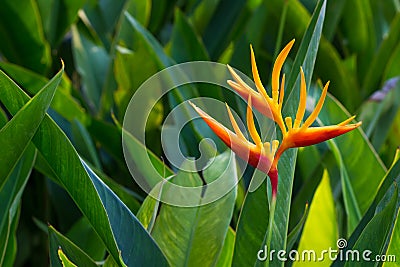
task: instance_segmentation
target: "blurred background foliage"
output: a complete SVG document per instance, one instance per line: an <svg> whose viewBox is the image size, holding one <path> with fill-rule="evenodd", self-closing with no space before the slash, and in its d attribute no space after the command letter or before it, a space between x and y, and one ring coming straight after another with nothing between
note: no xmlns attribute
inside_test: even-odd
<svg viewBox="0 0 400 267"><path fill-rule="evenodd" d="M145 80L160 70L177 63L198 60L209 60L229 64L251 77L249 44L253 45L264 84L268 84L274 60L281 47L295 37L297 41L284 68L285 72L289 71L317 4L316 0L171 0L167 1L143 0L23 0L17 1L3 0L0 10L0 68L32 97L41 90L60 68L60 58L64 61L65 67L48 113L71 141L75 149L91 168L118 196L135 215L141 209L140 221L147 227L142 204L146 196L133 181L125 164L121 141L121 126L130 98ZM294 233L293 246L301 246L301 238L314 234L305 223L303 235L299 234L305 221L304 208L314 198L332 195L335 211L325 216L334 216L332 229L338 232L331 238L355 236L353 245L361 244L359 222L365 226L373 218L368 209L382 199L391 183L380 193L384 178L397 179L398 171L385 176L393 161L400 137L400 2L396 0L328 0L312 81L331 81L329 89L330 95L319 118L325 123L338 123L350 113L363 121L362 130L323 145L298 149L288 231ZM49 168L42 151L33 157L32 146L23 153L25 158L31 157L30 168L19 161L20 172L26 171L26 181L15 185L14 206L18 211L11 221L0 225L15 236L14 249L8 250L9 264L15 260L14 266L47 266L54 250L68 238L95 261L102 261L111 250L88 217L85 211ZM231 217L227 213L227 234L218 238L219 249L211 253L209 265L228 266L233 258L220 256L219 250L232 251L239 218L252 170L247 170L244 182L239 184ZM146 126L149 150L162 157L160 129L164 118L179 100L170 98L157 104ZM225 101L240 111L240 104L236 97L220 89L201 85L184 97L209 96ZM152 234L170 263L174 262L165 240L167 215L161 212ZM0 126L6 125L16 112L11 110L1 98L0 115ZM193 135L189 132L183 139L183 147L190 156L196 156L193 146ZM390 235L386 235L380 247L389 247ZM320 94L316 86L310 86L314 96ZM352 200L356 206L353 214L348 207ZM379 225L394 225L394 218L387 221ZM241 261L235 253L233 260L239 267ZM9 155L1 148L2 160ZM192 254L202 248L193 245ZM157 209L148 204L147 209L153 211ZM171 209L170 214L182 212ZM391 203L387 195L385 203ZM319 207L311 207L310 213ZM367 214L370 219L361 220Z"/></svg>

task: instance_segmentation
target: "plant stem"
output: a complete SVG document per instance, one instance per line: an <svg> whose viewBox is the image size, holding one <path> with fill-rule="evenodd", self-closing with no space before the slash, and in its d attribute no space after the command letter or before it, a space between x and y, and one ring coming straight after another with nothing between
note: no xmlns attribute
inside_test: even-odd
<svg viewBox="0 0 400 267"><path fill-rule="evenodd" d="M267 255L268 257L265 266L269 266L269 263L271 259L269 258L270 254L271 247L271 243L273 228L274 217L276 204L276 194L272 194L270 209L269 218L268 232L266 244L267 248Z"/></svg>

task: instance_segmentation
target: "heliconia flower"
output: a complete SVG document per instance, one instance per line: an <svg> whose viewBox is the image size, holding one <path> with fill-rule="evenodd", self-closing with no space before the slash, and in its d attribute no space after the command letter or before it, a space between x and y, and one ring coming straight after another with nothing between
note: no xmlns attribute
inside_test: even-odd
<svg viewBox="0 0 400 267"><path fill-rule="evenodd" d="M347 124L355 118L354 116L336 125L325 126L321 127L310 127L317 118L322 108L328 89L329 83L328 81L324 87L320 98L315 108L306 120L302 123L306 107L306 84L303 70L300 67L300 97L298 109L294 122L290 116L283 119L282 112L282 105L284 97L285 74L283 76L280 84L280 73L284 62L295 40L291 40L278 56L273 67L271 84L272 90L272 97L269 96L261 82L258 72L253 51L251 47L251 60L253 77L257 91L254 90L242 80L232 68L228 66L233 78L235 81L228 80L228 84L238 93L243 97L248 100L247 115L246 117L248 130L255 144L248 141L240 130L228 106L227 107L230 120L235 133L225 127L195 105L191 103L193 107L219 138L239 156L253 166L268 174L271 181L273 199L276 197L278 180L278 162L280 157L284 151L290 148L307 146L316 144L346 133L360 126L361 122L354 124ZM277 123L282 132L282 141L280 145L278 140L272 141L272 148L270 142L263 143L255 127L252 112L252 105L260 112Z"/></svg>

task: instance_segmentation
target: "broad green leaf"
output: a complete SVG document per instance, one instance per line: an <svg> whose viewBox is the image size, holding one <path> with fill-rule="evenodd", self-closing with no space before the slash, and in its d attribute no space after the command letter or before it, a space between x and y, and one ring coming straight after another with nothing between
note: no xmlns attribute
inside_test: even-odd
<svg viewBox="0 0 400 267"><path fill-rule="evenodd" d="M343 157L337 145L334 140L329 140L328 144L334 155L337 162L340 174L342 189L343 198L345 206L347 217L347 227L349 234L354 230L361 219L362 214L361 213L360 207L357 201L355 193L352 184L351 184L348 172L347 167L344 163Z"/></svg>
<svg viewBox="0 0 400 267"><path fill-rule="evenodd" d="M363 122L363 128L365 131L366 135L371 141L371 143L377 151L379 151L387 138L391 127L395 121L395 117L400 107L400 76L386 81L382 89L374 93L376 97L373 96L361 106L360 118Z"/></svg>
<svg viewBox="0 0 400 267"><path fill-rule="evenodd" d="M330 184L330 180L328 172L325 169L323 177L315 193L311 203L309 213L305 223L303 231L300 240L299 246L297 250L301 256L304 250L313 250L317 254L316 258L320 257L322 251L330 247L335 248L338 237L336 213L335 205ZM294 262L293 266L321 266L322 263L325 266L329 265L332 260L327 257L322 261L304 260L300 258L299 261Z"/></svg>
<svg viewBox="0 0 400 267"><path fill-rule="evenodd" d="M232 266L254 266L257 260L257 253L261 248L267 233L269 215L269 211L267 189L267 179L257 189L256 191L251 192L247 192L242 208L239 219L236 232L236 237L234 253L232 261ZM255 169L255 173L253 179L257 176L265 176L265 174Z"/></svg>
<svg viewBox="0 0 400 267"><path fill-rule="evenodd" d="M0 146L4 152L0 155L0 189L1 189L7 178L35 134L44 117L49 107L61 78L63 70L62 68L58 73L36 96L19 111L14 113L15 115L0 131ZM6 106L16 106L15 104L8 100L8 98L12 97L14 88L16 85L0 70L0 101Z"/></svg>
<svg viewBox="0 0 400 267"><path fill-rule="evenodd" d="M83 157L90 161L97 169L101 169L101 165L99 157L98 157L96 148L90 135L86 128L77 120L73 120L71 127L72 136L72 140L74 144L74 147L76 147L79 154Z"/></svg>
<svg viewBox="0 0 400 267"><path fill-rule="evenodd" d="M341 21L342 26L341 29L347 40L347 45L351 51L362 55L362 54L370 49L371 43L375 43L374 37L374 31L372 25L369 25L373 22L369 17L371 11L369 1L365 2L361 0L352 0L350 1L346 1ZM357 21L357 24L354 24L354 21Z"/></svg>
<svg viewBox="0 0 400 267"><path fill-rule="evenodd" d="M164 204L161 205L159 214L152 231L152 235L158 243L168 259L170 266L214 266L218 259L219 254L222 249L232 216L236 194L236 189L232 189L229 193L215 201L204 205L203 199L206 198L209 193L210 188L205 188L204 193L194 194L191 196L192 200L197 202L199 206L193 207L181 207ZM216 179L227 179L235 181L237 179L236 164L231 152L228 151L216 157L214 163L203 171L204 180L209 183ZM192 173L181 171L170 181L183 186L198 186L202 185L201 178L196 172ZM163 194L168 192L168 187L164 187Z"/></svg>
<svg viewBox="0 0 400 267"><path fill-rule="evenodd" d="M363 98L368 96L379 87L380 78L384 72L386 64L391 56L395 50L396 46L398 45L398 41L400 37L400 12L398 12L395 17L391 23L389 31L387 37L383 40L369 65L369 68L366 74L362 83L363 89Z"/></svg>
<svg viewBox="0 0 400 267"><path fill-rule="evenodd" d="M130 189L125 187L113 179L109 177L101 171L93 168L92 166L91 168L107 186L111 189L126 206L130 209L133 214L136 214L139 209L141 205L139 201L143 199L143 197L138 194Z"/></svg>
<svg viewBox="0 0 400 267"><path fill-rule="evenodd" d="M387 259L389 259L389 257L393 257L394 254L395 258L400 250L400 222L399 217L400 209L398 209L396 219L391 235L390 240L386 254ZM392 262L386 261L388 262L384 262L383 266L386 267L393 266L397 266L396 262Z"/></svg>
<svg viewBox="0 0 400 267"><path fill-rule="evenodd" d="M206 28L216 9L218 5L221 0L202 0L204 1L200 1L193 12L190 17L190 20L196 29L196 30L199 34L203 34L205 29Z"/></svg>
<svg viewBox="0 0 400 267"><path fill-rule="evenodd" d="M86 26L92 27L101 40L105 49L109 50L112 43L112 37L113 31L122 13L127 0L101 0L99 1L88 1L84 9L86 15L88 20L86 23L89 24Z"/></svg>
<svg viewBox="0 0 400 267"><path fill-rule="evenodd" d="M323 33L327 40L332 41L332 40L337 29L338 24L342 16L346 0L338 0L334 1L328 1L327 4L327 10L330 12L327 12Z"/></svg>
<svg viewBox="0 0 400 267"><path fill-rule="evenodd" d="M100 99L110 63L110 57L107 53L106 49L102 46L89 39L77 26L72 26L72 38L73 42L72 49L75 62L75 66L82 79L82 89L87 102L92 111L97 112L99 108Z"/></svg>
<svg viewBox="0 0 400 267"><path fill-rule="evenodd" d="M400 162L397 154L397 160L396 158L392 166L386 174L372 203L360 222L355 230L350 237L348 243L348 247L353 247L367 225L372 219L378 211L382 209L389 204L389 199L384 198L388 191L394 191L395 183L400 183Z"/></svg>
<svg viewBox="0 0 400 267"><path fill-rule="evenodd" d="M174 27L172 33L170 42L167 46L167 50L172 58L178 63L189 61L204 60L208 60L207 52L200 38L196 33L193 28L188 21L184 14L178 9L176 9L175 14L175 20Z"/></svg>
<svg viewBox="0 0 400 267"><path fill-rule="evenodd" d="M44 0L36 0L35 2L37 3L45 34L49 42L52 47L57 47L73 22L77 19L78 14L78 10L83 7L83 6L87 0L50 0L52 1Z"/></svg>
<svg viewBox="0 0 400 267"><path fill-rule="evenodd" d="M33 145L28 145L28 146L4 185L0 191L0 266L12 266L17 252L16 249L16 231L19 219L19 208L23 192L32 169L35 158L36 152Z"/></svg>
<svg viewBox="0 0 400 267"><path fill-rule="evenodd" d="M152 6L152 1L150 0L128 0L127 3L126 11L129 13L139 21L142 25L146 27L149 23Z"/></svg>
<svg viewBox="0 0 400 267"><path fill-rule="evenodd" d="M104 255L106 254L106 249L102 241L91 226L87 218L83 216L79 219L75 221L75 222L65 235L65 237L75 244L77 244L81 250L85 252L90 258L96 261L100 261L104 259ZM68 251L64 250L68 255Z"/></svg>
<svg viewBox="0 0 400 267"><path fill-rule="evenodd" d="M12 0L4 0L2 3L2 7L0 10L0 35L3 37L0 43L0 49L2 56L11 62L23 66L39 73L44 73L47 71L51 61L50 47L45 38L42 24L36 1L22 0L17 2Z"/></svg>
<svg viewBox="0 0 400 267"><path fill-rule="evenodd" d="M232 266L232 261L234 249L235 241L235 234L234 230L230 227L226 235L224 242L224 244L220 252L218 260L215 266L218 267Z"/></svg>
<svg viewBox="0 0 400 267"><path fill-rule="evenodd" d="M62 249L64 256L67 255L70 262L74 262L78 266L84 266L93 267L97 266L95 262L83 251L75 244L66 237L57 231L51 224L48 228L49 238L49 246L50 262L52 267L70 266L65 264L65 259L59 256Z"/></svg>
<svg viewBox="0 0 400 267"><path fill-rule="evenodd" d="M59 85L58 89L55 94L52 102L50 107L60 114L61 116L69 121L76 119L85 124L88 119L84 109L70 94L67 82L65 82L65 75ZM25 91L31 95L35 94L44 86L48 83L48 79L29 70L13 64L2 62L0 62L0 68L10 77L14 80L18 81L18 85L22 87Z"/></svg>
<svg viewBox="0 0 400 267"><path fill-rule="evenodd" d="M241 30L244 24L243 20L238 19L240 16L240 14L247 14L246 1L242 0L234 1L220 0L215 10L213 15L204 31L203 36L204 43L206 48L209 53L211 59L216 60L221 54L225 49L238 31ZM243 17L246 19L246 16Z"/></svg>
<svg viewBox="0 0 400 267"><path fill-rule="evenodd" d="M326 1L319 1L315 9L310 22L306 31L302 39L298 52L294 61L289 75L285 86L285 95L287 98L290 97L293 91L296 87L296 83L298 83L300 75L300 67L302 67L306 78L306 84L310 86L319 44L322 32L323 23L325 18ZM291 101L295 101L298 100L297 94L294 95Z"/></svg>
<svg viewBox="0 0 400 267"><path fill-rule="evenodd" d="M376 214L365 227L352 249L361 252L361 251L370 250L372 254L368 255L372 260L377 255L384 255L385 243L389 232L393 223L393 218L396 213L396 206L398 199L398 188L395 184L395 189L392 193L391 197L385 208ZM360 261L358 262L351 262L351 266L365 266L365 261ZM346 262L345 266L350 266L350 262Z"/></svg>
<svg viewBox="0 0 400 267"><path fill-rule="evenodd" d="M56 180L61 184L70 195L82 212L88 219L93 227L104 243L110 253L118 263L122 266L121 257L125 264L131 265L134 264L141 265L157 264L161 266L166 266L166 261L158 247L139 222L122 202L116 196L81 160L73 147L65 135L52 120L49 116L45 116L35 136L32 140L56 176ZM6 95L3 102L11 113L14 114L21 108L23 104L29 101L29 97L17 86L8 79L8 86L10 89L10 95ZM147 248L144 252L140 246L144 246ZM52 143L47 140L54 140Z"/></svg>

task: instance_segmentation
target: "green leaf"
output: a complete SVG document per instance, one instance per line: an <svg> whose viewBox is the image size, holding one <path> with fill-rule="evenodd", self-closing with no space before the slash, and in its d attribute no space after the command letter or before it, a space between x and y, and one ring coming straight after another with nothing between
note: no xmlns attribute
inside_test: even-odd
<svg viewBox="0 0 400 267"><path fill-rule="evenodd" d="M88 119L84 109L70 94L70 84L66 80L65 75L59 85L58 89L55 94L52 102L50 107L62 116L62 117L71 122L72 120L76 119L85 124ZM48 83L48 79L29 70L21 67L10 63L0 62L0 68L11 78L16 81L18 81L18 85L24 89L28 94L33 95L37 93L43 87Z"/></svg>
<svg viewBox="0 0 400 267"><path fill-rule="evenodd" d="M384 179L380 186L378 191L372 203L360 222L350 237L348 241L348 246L349 248L353 247L356 242L364 230L367 225L372 219L376 213L385 208L389 203L389 199L385 199L385 195L389 192L394 192L395 182L397 185L400 181L400 161L395 160L394 164L386 174ZM334 266L338 266L336 261Z"/></svg>
<svg viewBox="0 0 400 267"><path fill-rule="evenodd" d="M164 204L161 205L160 211L152 231L152 235L160 246L168 259L170 266L215 266L229 228L229 224L231 220L236 196L236 188L232 190L224 196L213 202L204 205L203 199L207 197L208 194L212 194L211 188L206 188L203 195L201 192L191 195L192 201L197 201L199 206L193 207L181 207ZM210 184L214 179L227 179L235 181L237 179L236 164L231 152L228 151L216 157L213 164L203 171L204 180ZM200 176L196 173L180 171L171 181L182 186L200 186L202 185ZM168 192L168 187L164 187L163 194ZM223 190L221 189L215 188L215 190ZM223 186L227 186L224 182Z"/></svg>
<svg viewBox="0 0 400 267"><path fill-rule="evenodd" d="M234 253L232 262L232 266L253 266L257 261L257 253L262 247L262 245L266 236L268 226L269 212L267 189L267 179L253 192L247 191L240 215L237 227ZM257 170L255 170L252 181L257 177L265 177L265 174Z"/></svg>
<svg viewBox="0 0 400 267"><path fill-rule="evenodd" d="M89 133L85 127L77 120L73 120L71 127L72 137L74 145L77 149L79 154L83 157L89 160L97 169L101 169L100 159L99 158L97 154L96 148L91 138Z"/></svg>
<svg viewBox="0 0 400 267"><path fill-rule="evenodd" d="M360 207L355 194L352 184L351 184L348 172L347 167L344 163L344 160L339 149L334 140L329 140L328 143L331 150L332 150L339 168L341 181L343 198L345 206L347 217L347 227L349 234L354 230L361 219L362 214L361 213Z"/></svg>
<svg viewBox="0 0 400 267"><path fill-rule="evenodd" d="M69 262L73 262L79 266L84 266L93 267L97 266L95 262L83 251L75 244L56 230L51 224L48 228L49 238L49 242L50 242L49 246L50 262L52 267L70 266L65 264L66 254L70 260ZM65 258L60 257L60 251L62 251Z"/></svg>
<svg viewBox="0 0 400 267"><path fill-rule="evenodd" d="M325 17L326 1L319 1L315 9L310 22L300 44L300 46L290 72L287 79L285 89L285 99L291 97L292 92L295 88L299 88L295 85L299 83L300 71L300 67L302 67L306 78L306 84L310 86L315 62L321 37L323 24ZM297 102L298 98L296 95L291 101L293 102ZM297 107L297 103L296 105L292 105L293 107ZM290 113L293 115L294 111Z"/></svg>
<svg viewBox="0 0 400 267"><path fill-rule="evenodd" d="M226 235L223 247L222 248L217 262L215 266L218 267L232 266L232 261L234 249L235 241L235 234L234 230L230 227Z"/></svg>
<svg viewBox="0 0 400 267"><path fill-rule="evenodd" d="M110 253L121 266L123 265L120 259L120 250L122 259L126 264L149 265L156 264L160 266L166 266L166 261L163 255L157 246L136 218L120 200L116 196L81 160L73 147L65 135L53 121L49 116L45 116L35 136L32 140L56 176L56 180L61 184L70 195L82 212L88 219L97 233L103 241ZM21 108L23 104L29 101L29 97L23 93L24 92L9 79L10 89L10 94L5 96L4 103L9 111L14 114ZM147 247L146 252L141 249L142 246ZM47 140L53 140L51 143Z"/></svg>
<svg viewBox="0 0 400 267"><path fill-rule="evenodd" d="M73 44L72 49L76 68L82 79L82 89L87 102L92 111L97 112L99 108L100 99L103 87L105 83L105 77L107 76L107 72L110 65L110 57L107 53L106 49L102 46L89 39L77 26L72 26L72 36Z"/></svg>
<svg viewBox="0 0 400 267"><path fill-rule="evenodd" d="M0 10L0 35L3 36L0 46L1 54L9 61L25 67L40 73L45 73L47 70L51 62L50 46L45 39L39 11L36 1L22 0L17 2L12 0L2 1L2 7Z"/></svg>
<svg viewBox="0 0 400 267"><path fill-rule="evenodd" d="M113 31L123 11L126 0L101 0L99 1L89 1L85 7L84 11L88 19L86 23L89 27L94 29L96 33L102 41L104 47L109 50L112 43L112 37Z"/></svg>
<svg viewBox="0 0 400 267"><path fill-rule="evenodd" d="M221 54L225 49L234 36L236 31L245 24L239 19L240 14L246 14L246 1L242 0L234 1L224 0L220 0L216 9L215 10L213 15L204 31L203 38L206 47L211 59L216 60Z"/></svg>
<svg viewBox="0 0 400 267"><path fill-rule="evenodd" d="M146 27L149 23L152 6L152 1L150 0L128 0L127 2L127 6L126 11L138 20L142 25Z"/></svg>
<svg viewBox="0 0 400 267"><path fill-rule="evenodd" d="M346 0L339 0L335 1L328 1L327 4L327 10L330 10L329 11L326 16L325 23L323 31L324 36L330 41L332 40L337 29L337 26L342 16Z"/></svg>
<svg viewBox="0 0 400 267"><path fill-rule="evenodd" d="M106 248L102 241L91 226L87 218L83 216L82 218L75 221L75 222L68 231L65 236L68 239L75 244L79 245L79 248L87 254L90 258L94 260L99 261L103 260L106 253ZM66 250L63 251L67 252ZM69 253L66 254L70 255Z"/></svg>
<svg viewBox="0 0 400 267"><path fill-rule="evenodd" d="M396 115L400 106L400 76L386 81L386 82L381 90L375 92L376 99L370 99L361 106L360 118L363 122L363 128L366 132L366 136L370 139L372 144L377 151L379 151L387 138L392 124L394 123Z"/></svg>
<svg viewBox="0 0 400 267"><path fill-rule="evenodd" d="M385 241L391 228L393 222L393 218L396 213L396 204L398 200L398 188L395 184L395 189L389 201L384 209L379 212L372 218L363 231L353 247L350 249L359 251L359 252L367 250L371 251L370 257L372 258L376 255L383 255L384 253ZM357 262L351 262L351 266L365 266L365 262L359 261ZM348 261L344 266L350 266Z"/></svg>
<svg viewBox="0 0 400 267"><path fill-rule="evenodd" d="M62 68L55 77L29 102L23 107L21 105L21 109L0 131L0 146L4 152L0 155L0 190L9 175L36 132L43 119L52 100L57 87L60 81L63 70ZM16 85L6 76L4 72L0 71L0 100L6 106L11 105L15 107L16 105L7 99L12 97L14 89Z"/></svg>
<svg viewBox="0 0 400 267"><path fill-rule="evenodd" d="M335 205L330 184L330 180L328 172L325 169L323 177L314 195L314 197L311 203L309 212L300 240L299 246L297 250L301 255L304 250L312 250L317 254L316 258L320 256L323 251L330 247L336 247L336 242L338 238L336 212ZM321 262L302 260L294 262L293 266L321 266L322 263L325 266L329 265L332 260L327 257Z"/></svg>
<svg viewBox="0 0 400 267"><path fill-rule="evenodd" d="M87 0L54 0L50 1L46 0L36 0L37 3L44 29L47 39L52 47L57 47L68 30L70 26L77 18L78 14L78 10L83 7L83 6Z"/></svg>
<svg viewBox="0 0 400 267"><path fill-rule="evenodd" d="M387 259L389 259L389 257L393 257L393 254L396 258L396 254L400 251L400 221L399 219L400 209L398 209L396 219L391 235L390 240L386 254ZM390 262L388 261L383 264L384 267L394 266L398 265L394 262Z"/></svg>
<svg viewBox="0 0 400 267"><path fill-rule="evenodd" d="M379 87L379 83L383 73L384 73L385 67L389 59L395 50L396 46L398 45L398 41L400 37L400 12L398 12L395 17L391 23L389 31L387 37L383 40L369 65L368 71L367 72L362 83L363 89L363 98L368 96Z"/></svg>
<svg viewBox="0 0 400 267"><path fill-rule="evenodd" d="M35 148L31 145L28 146L4 185L0 191L0 266L12 266L17 252L16 247L16 234L19 218L18 213L22 195L32 169L36 154Z"/></svg>
<svg viewBox="0 0 400 267"><path fill-rule="evenodd" d="M178 63L190 61L203 60L208 60L207 52L200 38L196 33L194 29L185 16L179 9L176 9L175 14L175 21L174 26L171 37L170 42L167 46L167 50L173 59Z"/></svg>
<svg viewBox="0 0 400 267"><path fill-rule="evenodd" d="M286 251L290 251L298 240L302 231L309 212L309 206L307 203L305 207L304 213L300 220L297 224L291 231L288 235L287 247Z"/></svg>
<svg viewBox="0 0 400 267"><path fill-rule="evenodd" d="M218 5L221 0L204 0L199 2L192 14L190 18L190 20L199 34L203 34L205 29L206 28L214 13Z"/></svg>

